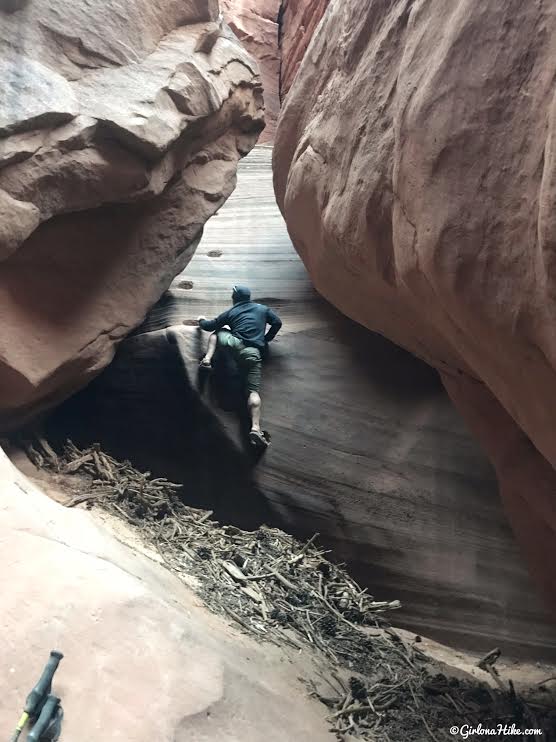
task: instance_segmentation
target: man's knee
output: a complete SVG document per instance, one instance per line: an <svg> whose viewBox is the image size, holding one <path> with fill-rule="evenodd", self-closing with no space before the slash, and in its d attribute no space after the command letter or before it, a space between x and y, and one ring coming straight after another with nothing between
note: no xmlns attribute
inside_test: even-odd
<svg viewBox="0 0 556 742"><path fill-rule="evenodd" d="M219 345L225 347L232 345L233 337L229 329L224 328L214 333L215 334Z"/></svg>
<svg viewBox="0 0 556 742"><path fill-rule="evenodd" d="M260 395L258 391L250 391L249 395L248 396L248 402L249 406L251 406L255 407L260 406L261 402L261 400Z"/></svg>

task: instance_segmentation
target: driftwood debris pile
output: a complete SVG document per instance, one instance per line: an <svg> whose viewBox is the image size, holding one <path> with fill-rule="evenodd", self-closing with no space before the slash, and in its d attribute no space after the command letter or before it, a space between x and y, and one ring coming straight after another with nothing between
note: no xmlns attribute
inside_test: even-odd
<svg viewBox="0 0 556 742"><path fill-rule="evenodd" d="M281 530L264 526L251 533L212 521L212 512L188 507L180 496L182 486L137 470L127 461L119 462L102 451L98 445L82 451L69 441L61 453L56 453L42 437L25 445L29 456L37 466L55 471L59 475L80 474L80 484L68 505L98 506L120 517L139 530L144 541L158 550L168 568L181 577L196 575L200 594L211 611L226 615L257 638L304 651L314 651L331 669L326 678L328 691L309 683L309 691L329 707L331 727L342 741L371 740L375 742L415 742L448 740L450 727L468 725L544 728L544 735L556 733L556 724L548 711L525 703L515 692L511 684L506 688L500 680L500 689L447 677L419 650L419 636L409 643L387 624L386 614L400 606L399 600L377 601L351 579L343 567L328 560L314 537L303 544ZM535 740L552 740L555 736L535 736ZM502 732L488 738L503 739L508 736Z"/></svg>

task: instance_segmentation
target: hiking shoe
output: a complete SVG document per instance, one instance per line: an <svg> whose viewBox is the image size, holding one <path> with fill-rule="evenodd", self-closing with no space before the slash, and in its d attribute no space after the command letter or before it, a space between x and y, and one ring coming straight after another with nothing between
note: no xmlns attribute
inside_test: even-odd
<svg viewBox="0 0 556 742"><path fill-rule="evenodd" d="M249 439L251 444L259 448L268 448L269 442L263 431L251 430L249 434Z"/></svg>

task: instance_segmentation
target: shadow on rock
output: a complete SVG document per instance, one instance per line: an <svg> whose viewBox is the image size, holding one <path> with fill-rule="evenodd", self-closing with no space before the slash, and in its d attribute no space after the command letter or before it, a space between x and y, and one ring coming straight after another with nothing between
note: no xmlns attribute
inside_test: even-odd
<svg viewBox="0 0 556 742"><path fill-rule="evenodd" d="M114 457L129 460L140 469L182 484L184 500L191 506L210 508L219 520L246 528L253 528L268 520L267 506L253 478L253 458L236 444L213 411L202 399L185 359L196 352L183 347L184 340L173 330L137 334L123 343L111 365L84 390L62 405L48 421L48 436L59 445L68 437L81 447L97 442ZM212 393L223 396L223 408L237 410L241 398L239 379L234 380L234 370L221 365L222 378L216 375Z"/></svg>

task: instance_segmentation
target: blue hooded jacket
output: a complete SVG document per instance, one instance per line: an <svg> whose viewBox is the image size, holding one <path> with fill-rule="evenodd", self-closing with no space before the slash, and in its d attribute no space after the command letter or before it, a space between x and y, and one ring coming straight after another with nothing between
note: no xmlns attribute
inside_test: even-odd
<svg viewBox="0 0 556 742"><path fill-rule="evenodd" d="M271 309L265 305L252 302L249 288L242 286L235 286L233 292L234 305L213 320L202 320L198 323L202 329L208 331L217 331L228 325L231 329L232 334L242 340L246 346L256 347L262 350L267 342L272 341L282 326L282 322L277 314ZM271 326L265 334L267 324Z"/></svg>

